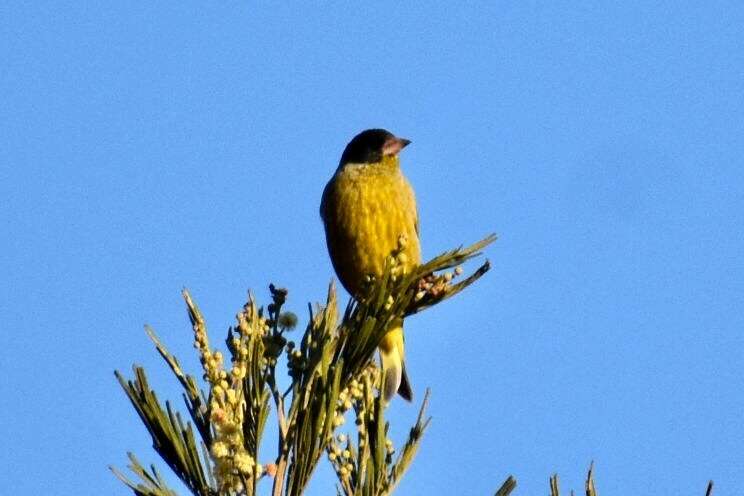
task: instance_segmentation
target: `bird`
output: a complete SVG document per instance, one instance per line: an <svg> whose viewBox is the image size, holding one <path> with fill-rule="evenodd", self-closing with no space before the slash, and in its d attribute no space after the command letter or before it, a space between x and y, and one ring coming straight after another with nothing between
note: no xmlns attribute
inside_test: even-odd
<svg viewBox="0 0 744 496"><path fill-rule="evenodd" d="M355 298L362 299L370 277L377 278L383 275L386 258L397 249L402 249L403 256L398 255L398 265L407 272L421 263L418 216L414 190L401 170L399 154L411 141L397 136L384 129L367 129L354 136L344 149L337 168L325 187L322 196L320 213L324 226L328 251L335 271L344 288ZM385 401L389 402L397 393L407 401L412 401L413 391L405 368L405 351L402 319L397 319L390 326L378 347L383 377L381 392Z"/></svg>

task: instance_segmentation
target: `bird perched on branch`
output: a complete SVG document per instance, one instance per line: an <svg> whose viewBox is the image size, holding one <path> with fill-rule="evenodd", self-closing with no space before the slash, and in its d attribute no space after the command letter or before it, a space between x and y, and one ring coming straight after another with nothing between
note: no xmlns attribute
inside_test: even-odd
<svg viewBox="0 0 744 496"><path fill-rule="evenodd" d="M413 190L401 171L398 153L411 142L382 129L369 129L355 136L346 146L337 169L323 191L320 211L324 224L328 249L336 273L346 290L357 298L361 297L369 276L380 277L383 273L386 258L396 250L401 250L396 259L404 272L420 263L420 250L416 202ZM379 345L384 380L382 394L387 402L397 393L410 402L413 394L405 369L403 323L400 319L392 325Z"/></svg>

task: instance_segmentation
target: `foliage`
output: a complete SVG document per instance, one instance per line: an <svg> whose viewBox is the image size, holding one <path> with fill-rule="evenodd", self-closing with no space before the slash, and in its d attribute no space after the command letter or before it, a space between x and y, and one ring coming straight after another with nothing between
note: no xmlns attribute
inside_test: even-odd
<svg viewBox="0 0 744 496"><path fill-rule="evenodd" d="M398 452L388 435L389 425L385 418L385 405L379 393L382 377L373 359L378 344L393 321L423 311L459 293L489 270L488 260L461 282L453 282L463 273L459 265L477 254L496 237L490 236L476 244L444 253L409 273L401 273L400 249L388 258L384 276L378 281L371 281L363 301L350 301L339 323L336 290L331 283L324 306L309 307L308 325L298 344L287 337L298 321L296 315L282 311L288 292L270 284L271 302L264 308L258 306L252 294L237 317L237 324L228 330L226 342L232 366L226 370L223 353L210 347L205 321L188 291L183 292L201 362L206 393L194 376L185 373L175 356L171 355L148 326L147 333L183 388L183 397L190 419L184 419L167 400L164 408L140 367L134 366L134 378L128 381L119 371L114 372L151 436L155 450L194 496L256 495L260 479L271 478L271 496L292 496L302 494L324 453L338 477L336 493L345 496L372 496L392 494L412 462L430 420L425 414L429 393L425 395L416 421ZM132 480L115 468L111 469L134 493L143 496L175 496L155 466L145 467L129 452L129 467L138 480ZM266 464L259 463L262 436L272 407L275 412L279 443ZM284 392L278 388L277 366L284 353L291 384ZM494 495L509 496L516 487L517 481L510 475ZM597 496L591 464L585 482L585 496ZM355 420L354 436L342 430L348 412ZM550 496L560 496L558 475L550 476ZM708 484L706 496L713 496L713 481Z"/></svg>
<svg viewBox="0 0 744 496"><path fill-rule="evenodd" d="M204 318L188 291L183 291L200 359L206 392L194 376L187 374L148 326L147 333L183 388L183 397L190 419L184 419L167 400L164 407L149 384L144 369L135 365L133 380L114 372L152 438L154 449L195 496L256 495L259 480L270 477L272 496L302 494L324 453L338 477L337 492L344 495L387 495L393 491L412 462L430 419L425 416L428 392L406 440L398 451L389 437L384 402L379 393L382 378L374 360L375 350L393 321L425 310L455 295L480 278L490 268L487 261L467 278L455 283L462 270L458 265L475 256L496 237L490 236L472 246L449 251L406 273L400 260L403 245L387 259L383 277L370 283L363 299L349 302L339 322L336 288L331 284L324 306L309 307L308 325L298 344L287 338L298 317L282 310L288 296L287 290L270 285L271 301L264 310L250 293L248 301L237 317L237 324L228 330L226 342L231 364L226 368L224 354L210 345ZM129 467L139 480L132 480L118 470L111 469L137 495L158 496L175 494L155 467L144 468L132 453ZM277 421L278 445L266 464L260 463L263 433L272 407ZM276 367L284 356L291 383L287 390L280 390ZM348 412L355 418L355 436L340 432Z"/></svg>

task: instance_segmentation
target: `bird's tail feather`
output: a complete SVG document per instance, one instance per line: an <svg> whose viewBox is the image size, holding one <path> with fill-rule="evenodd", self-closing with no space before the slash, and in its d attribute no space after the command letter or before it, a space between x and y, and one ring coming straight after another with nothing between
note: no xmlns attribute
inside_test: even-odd
<svg viewBox="0 0 744 496"><path fill-rule="evenodd" d="M383 377L382 393L385 401L389 402L397 392L407 401L411 401L413 396L413 392L406 372L404 360L404 347L402 326L399 326L389 331L382 341L379 347Z"/></svg>
<svg viewBox="0 0 744 496"><path fill-rule="evenodd" d="M400 396L408 402L412 402L413 398L413 392L411 384L406 371L405 362L402 362L402 366L401 381L397 391Z"/></svg>
<svg viewBox="0 0 744 496"><path fill-rule="evenodd" d="M397 348L393 347L387 350L380 348L381 363L383 376L382 392L385 402L389 402L397 392L402 383L403 369L402 362L398 353Z"/></svg>

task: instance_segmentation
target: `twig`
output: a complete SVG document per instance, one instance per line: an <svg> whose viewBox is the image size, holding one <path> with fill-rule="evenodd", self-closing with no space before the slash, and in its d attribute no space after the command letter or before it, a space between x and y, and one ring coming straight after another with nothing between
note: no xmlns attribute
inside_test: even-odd
<svg viewBox="0 0 744 496"><path fill-rule="evenodd" d="M495 496L508 496L515 488L517 484L516 479L510 475L504 482L500 488L496 491Z"/></svg>

